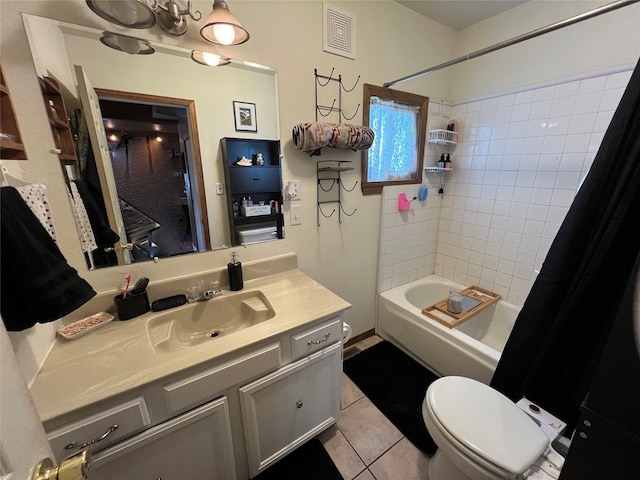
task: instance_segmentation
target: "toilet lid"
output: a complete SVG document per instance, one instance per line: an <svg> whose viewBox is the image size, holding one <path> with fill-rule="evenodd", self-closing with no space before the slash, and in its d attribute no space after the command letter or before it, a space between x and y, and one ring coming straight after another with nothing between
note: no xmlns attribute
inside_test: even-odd
<svg viewBox="0 0 640 480"><path fill-rule="evenodd" d="M431 410L443 427L463 445L492 463L514 474L523 473L546 450L549 440L537 424L505 396L488 386L479 382L465 377L447 376L434 381L427 390L427 397Z"/></svg>

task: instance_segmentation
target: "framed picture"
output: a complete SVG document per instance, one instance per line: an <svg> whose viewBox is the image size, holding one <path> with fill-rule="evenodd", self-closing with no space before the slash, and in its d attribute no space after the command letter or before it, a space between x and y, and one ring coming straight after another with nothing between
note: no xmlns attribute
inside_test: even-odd
<svg viewBox="0 0 640 480"><path fill-rule="evenodd" d="M254 103L250 103L237 101L233 101L235 122L235 131L242 131L257 132L257 128L256 107Z"/></svg>

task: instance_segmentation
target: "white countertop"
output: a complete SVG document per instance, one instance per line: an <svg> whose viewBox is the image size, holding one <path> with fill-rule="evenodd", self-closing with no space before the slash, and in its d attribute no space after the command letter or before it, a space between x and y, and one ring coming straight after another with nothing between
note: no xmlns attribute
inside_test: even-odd
<svg viewBox="0 0 640 480"><path fill-rule="evenodd" d="M151 312L127 321L117 321L74 340L58 339L31 387L31 393L42 421L46 422L76 410L161 379L184 370L227 355L261 341L272 338L316 320L338 314L349 308L350 304L298 270L294 269L246 281L242 292L231 292L225 289L223 296L254 290L261 290L271 303L276 314L272 319L231 334L217 338L213 341L179 351L160 355L155 352L148 337L147 322L158 312Z"/></svg>

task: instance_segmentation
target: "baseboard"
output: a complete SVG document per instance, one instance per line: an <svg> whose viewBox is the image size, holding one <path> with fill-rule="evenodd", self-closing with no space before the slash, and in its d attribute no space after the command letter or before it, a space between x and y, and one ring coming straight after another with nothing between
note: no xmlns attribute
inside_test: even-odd
<svg viewBox="0 0 640 480"><path fill-rule="evenodd" d="M343 346L346 348L351 346L375 334L375 330L374 329L370 329L360 334L354 336Z"/></svg>

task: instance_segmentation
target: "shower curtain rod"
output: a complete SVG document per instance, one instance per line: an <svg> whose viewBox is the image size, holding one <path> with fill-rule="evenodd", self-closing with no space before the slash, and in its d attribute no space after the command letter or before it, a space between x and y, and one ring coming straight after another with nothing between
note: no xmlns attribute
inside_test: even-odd
<svg viewBox="0 0 640 480"><path fill-rule="evenodd" d="M461 63L507 47L542 35L586 20L632 4L636 3L640 0L619 0L600 7L541 28L534 30L530 32L476 51L407 76L383 84L384 87L389 87L393 85Z"/></svg>

